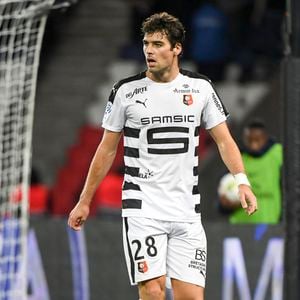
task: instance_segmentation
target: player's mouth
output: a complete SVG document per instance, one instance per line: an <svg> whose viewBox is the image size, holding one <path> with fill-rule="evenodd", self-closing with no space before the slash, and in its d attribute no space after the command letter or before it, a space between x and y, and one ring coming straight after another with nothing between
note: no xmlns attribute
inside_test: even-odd
<svg viewBox="0 0 300 300"><path fill-rule="evenodd" d="M150 67L154 67L156 63L156 60L152 58L147 58L147 65Z"/></svg>

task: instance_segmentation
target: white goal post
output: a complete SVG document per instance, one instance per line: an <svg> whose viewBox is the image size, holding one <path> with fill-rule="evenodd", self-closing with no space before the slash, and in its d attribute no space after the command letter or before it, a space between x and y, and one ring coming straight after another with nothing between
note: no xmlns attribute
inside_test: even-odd
<svg viewBox="0 0 300 300"><path fill-rule="evenodd" d="M0 0L0 300L8 300L27 299L27 277L26 273L27 265L26 259L27 255L26 248L27 232L29 216L28 211L28 190L31 160L31 144L34 103L40 51L48 12L52 7L54 0Z"/></svg>

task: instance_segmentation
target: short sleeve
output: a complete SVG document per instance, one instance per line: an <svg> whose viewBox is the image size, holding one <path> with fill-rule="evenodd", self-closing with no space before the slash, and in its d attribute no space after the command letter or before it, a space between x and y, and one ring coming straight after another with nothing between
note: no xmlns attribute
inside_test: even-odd
<svg viewBox="0 0 300 300"><path fill-rule="evenodd" d="M121 132L123 129L125 122L125 111L120 94L119 89L118 89L114 86L109 97L109 99L107 103L102 123L102 127L108 130L116 132Z"/></svg>
<svg viewBox="0 0 300 300"><path fill-rule="evenodd" d="M203 109L202 113L201 122L204 128L206 129L210 129L227 120L227 119L229 115L224 105L211 84L211 83L207 82L206 93L206 103Z"/></svg>

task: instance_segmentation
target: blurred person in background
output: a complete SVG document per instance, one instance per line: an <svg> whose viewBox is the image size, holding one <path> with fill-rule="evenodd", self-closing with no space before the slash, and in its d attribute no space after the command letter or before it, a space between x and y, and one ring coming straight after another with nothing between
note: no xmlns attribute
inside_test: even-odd
<svg viewBox="0 0 300 300"><path fill-rule="evenodd" d="M283 160L282 145L274 140L268 132L264 123L259 120L254 120L244 128L243 133L244 148L242 152L242 157L247 175L257 199L259 206L259 211L251 218L245 218L239 204L238 197L238 190L233 179L228 174L223 177L220 182L219 189L220 200L222 207L230 212L230 223L235 224L245 224L249 223L256 224L263 223L272 224L276 224L280 221L282 204L281 181L281 171Z"/></svg>
<svg viewBox="0 0 300 300"><path fill-rule="evenodd" d="M190 46L190 55L197 65L198 72L206 75L214 82L223 80L225 67L228 60L230 48L228 21L226 16L218 6L215 1L211 0L210 1L206 1L196 10L192 16L191 23L192 38Z"/></svg>
<svg viewBox="0 0 300 300"><path fill-rule="evenodd" d="M222 158L230 172L234 175L238 185L241 205L247 215L252 215L257 209L256 199L250 188L239 150L230 133L226 124L227 112L209 80L205 76L179 68L179 59L182 54L185 30L181 22L169 13L156 13L143 22L142 31L144 35L143 48L148 70L124 79L115 84L110 95L102 125L105 129L104 135L91 164L84 187L79 200L69 216L68 225L75 230L80 230L89 215L90 205L94 194L99 184L105 177L113 162L122 133L124 133L124 148L125 170L122 198L123 238L125 256L131 285L138 285L140 299L145 300L165 300L166 275L170 278L175 299L203 300L206 274L206 236L201 222L200 211L200 194L198 184L198 149L200 124L209 131L217 145Z"/></svg>

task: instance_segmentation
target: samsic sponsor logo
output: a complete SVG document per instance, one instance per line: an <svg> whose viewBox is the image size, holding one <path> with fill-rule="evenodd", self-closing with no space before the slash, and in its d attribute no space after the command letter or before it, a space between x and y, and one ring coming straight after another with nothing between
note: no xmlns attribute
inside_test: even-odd
<svg viewBox="0 0 300 300"><path fill-rule="evenodd" d="M194 123L195 121L195 115L177 115L169 116L171 115L168 115L164 116L159 116L145 117L141 118L141 123L142 125L157 124L176 123Z"/></svg>
<svg viewBox="0 0 300 300"><path fill-rule="evenodd" d="M147 87L145 86L146 87L136 88L132 91L126 94L125 97L130 99L134 96L140 94L142 94L147 91Z"/></svg>

